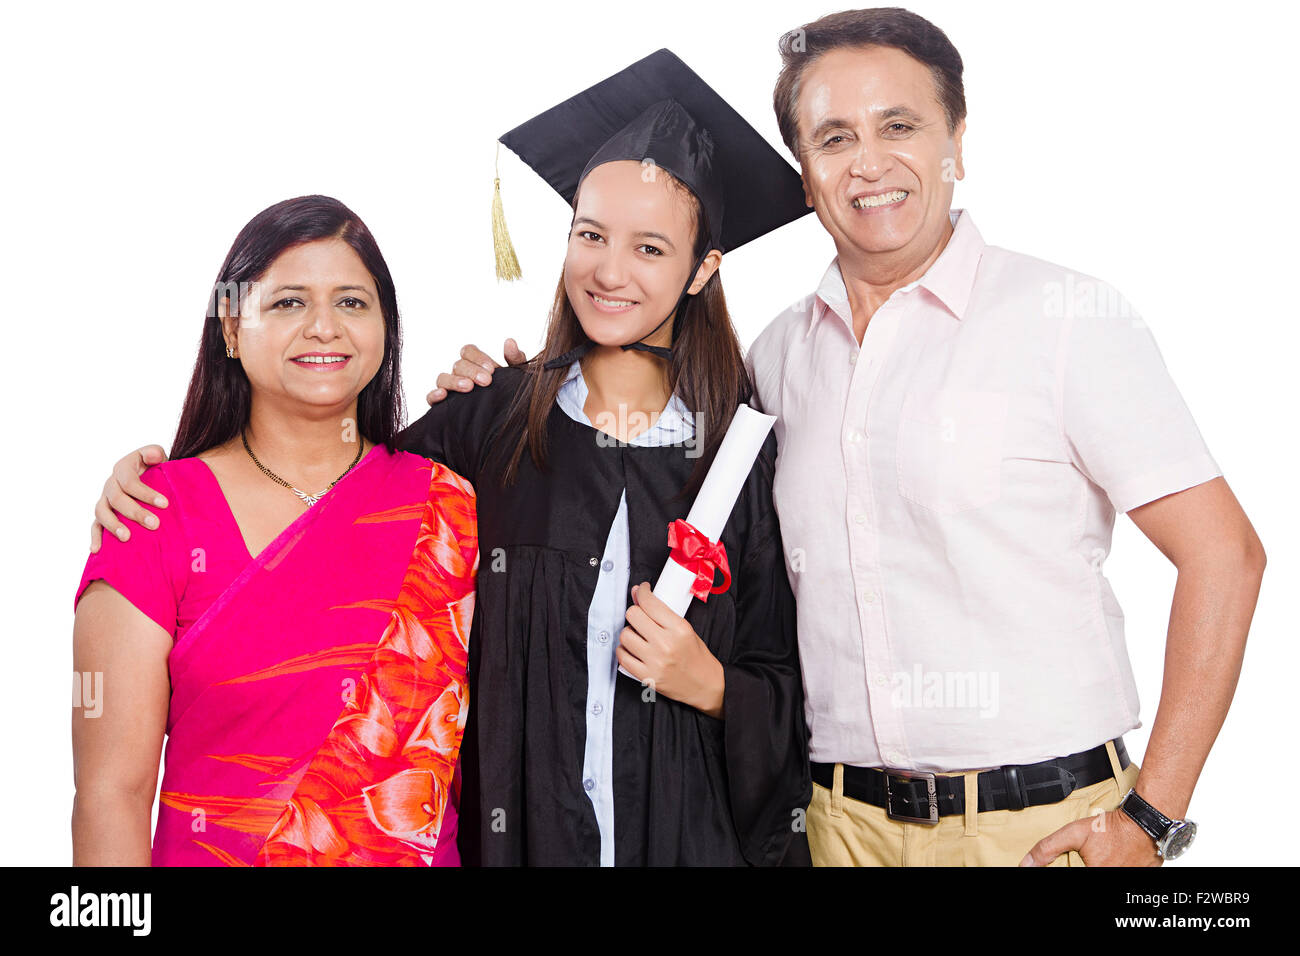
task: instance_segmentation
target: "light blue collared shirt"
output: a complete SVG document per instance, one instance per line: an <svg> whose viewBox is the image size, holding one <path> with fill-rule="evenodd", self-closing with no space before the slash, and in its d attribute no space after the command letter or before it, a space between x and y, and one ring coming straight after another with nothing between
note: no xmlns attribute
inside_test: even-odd
<svg viewBox="0 0 1300 956"><path fill-rule="evenodd" d="M600 567L600 573L588 614L586 725L582 783L594 807L600 835L600 866L614 866L614 813L612 783L612 720L617 671L616 646L625 623L630 570L630 543L625 490L608 534ZM653 426L637 435L627 445L653 447L683 443L695 436L690 412L677 396L673 395ZM557 404L571 419L595 427L583 409L589 393L578 361L574 361L557 395Z"/></svg>

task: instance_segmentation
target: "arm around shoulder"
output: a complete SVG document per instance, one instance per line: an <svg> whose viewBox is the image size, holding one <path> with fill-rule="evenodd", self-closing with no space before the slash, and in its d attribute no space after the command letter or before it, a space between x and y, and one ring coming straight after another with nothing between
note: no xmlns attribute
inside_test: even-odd
<svg viewBox="0 0 1300 956"><path fill-rule="evenodd" d="M491 385L478 387L467 393L451 392L398 435L397 444L400 449L431 459L446 466L476 485L485 459L511 401L523 384L524 371L516 368L503 368L496 371Z"/></svg>

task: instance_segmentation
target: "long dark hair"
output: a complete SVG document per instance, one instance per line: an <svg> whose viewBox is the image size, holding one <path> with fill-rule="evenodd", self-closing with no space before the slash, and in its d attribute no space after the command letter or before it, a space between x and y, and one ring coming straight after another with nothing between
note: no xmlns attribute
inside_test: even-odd
<svg viewBox="0 0 1300 956"><path fill-rule="evenodd" d="M700 291L688 297L674 320L668 385L694 415L696 441L703 439L703 448L690 477L678 497L688 496L699 488L739 404L750 400L751 388L740 344L727 309L719 271L715 271ZM504 475L507 485L514 481L525 448L540 471L547 467L547 420L569 369L565 368L545 369L544 365L588 340L566 292L564 278L561 273L550 315L545 343L541 352L524 366L526 382L515 397L505 419L503 435L517 435ZM695 223L694 259L698 261L709 250L711 234L701 205L691 190L669 174L668 180L691 200Z"/></svg>
<svg viewBox="0 0 1300 956"><path fill-rule="evenodd" d="M248 421L251 408L251 386L239 360L227 358L219 303L226 303L228 314L238 315L242 306L242 291L265 274L276 257L293 246L322 239L341 239L355 251L376 284L385 327L384 354L379 370L357 397L357 431L364 437L395 452L395 438L406 416L400 378L401 331L395 288L388 267L369 229L356 214L338 200L317 194L282 201L258 213L239 233L225 258L210 296L199 349L170 457L192 457L237 436Z"/></svg>

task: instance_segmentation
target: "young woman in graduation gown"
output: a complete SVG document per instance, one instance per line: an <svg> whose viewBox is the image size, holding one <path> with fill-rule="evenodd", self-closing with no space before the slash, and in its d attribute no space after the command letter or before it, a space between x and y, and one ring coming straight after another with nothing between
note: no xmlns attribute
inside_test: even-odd
<svg viewBox="0 0 1300 956"><path fill-rule="evenodd" d="M721 536L730 567L730 588L692 602L683 621L648 592L667 556L666 527L686 513L738 404L749 399L749 383L717 273L721 252L804 213L793 170L735 129L736 114L665 50L503 137L527 163L577 186L567 250L543 351L530 364L498 371L491 387L447 396L401 437L405 447L444 463L473 482L479 497L479 607L470 641L471 705L465 740L466 793L461 841L463 859L490 864L582 864L613 856L615 864L775 864L806 858L801 816L811 791L792 598L771 491L776 440L769 436ZM627 551L611 560L627 562L626 627L619 638L618 662L629 675L614 678L611 719L613 833L605 833L590 794L590 718L601 681L588 671L590 645L603 639L590 611L610 567L611 530L625 514ZM646 447L631 436L639 412L668 416L681 406L695 427L685 441ZM664 94L608 140L610 120L592 121L591 100L624 103L625 115ZM575 416L559 401L576 383L585 400ZM695 116L730 133L724 142L697 123ZM744 204L764 206L763 221L746 218Z"/></svg>

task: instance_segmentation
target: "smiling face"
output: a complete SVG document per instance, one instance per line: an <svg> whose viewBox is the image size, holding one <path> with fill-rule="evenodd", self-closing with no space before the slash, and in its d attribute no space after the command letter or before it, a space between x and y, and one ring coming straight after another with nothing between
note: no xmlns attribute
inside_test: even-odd
<svg viewBox="0 0 1300 956"><path fill-rule="evenodd" d="M801 164L806 198L842 253L864 255L897 254L923 261L946 236L955 181L962 178L961 145L964 121L950 135L932 76L927 66L897 48L872 46L831 50L808 67L801 78L798 107Z"/></svg>
<svg viewBox="0 0 1300 956"><path fill-rule="evenodd" d="M254 399L330 407L348 407L383 364L385 327L375 283L356 252L340 239L314 241L295 246L280 254L252 289L252 313L246 307L243 317L222 319L227 344L234 347L252 387Z"/></svg>
<svg viewBox="0 0 1300 956"><path fill-rule="evenodd" d="M695 216L691 199L662 171L628 160L603 164L590 171L580 186L565 259L564 280L566 293L587 336L598 345L623 345L642 340L672 312L694 262ZM722 255L714 249L698 271L689 291L698 292L716 269ZM667 322L648 343L667 346L672 340L672 322Z"/></svg>

